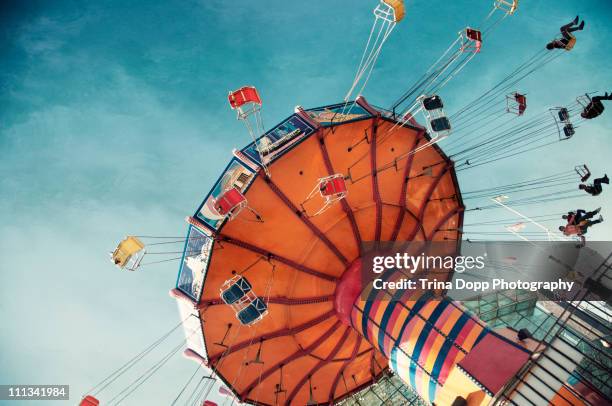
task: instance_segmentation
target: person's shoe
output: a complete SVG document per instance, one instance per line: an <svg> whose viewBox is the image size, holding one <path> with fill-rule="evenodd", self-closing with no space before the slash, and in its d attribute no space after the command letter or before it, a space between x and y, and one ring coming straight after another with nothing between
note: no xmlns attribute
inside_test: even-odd
<svg viewBox="0 0 612 406"><path fill-rule="evenodd" d="M598 214L600 212L601 208L602 207L599 207L593 211L594 214Z"/></svg>
<svg viewBox="0 0 612 406"><path fill-rule="evenodd" d="M608 174L605 174L602 180L602 183L609 184L609 179L607 175Z"/></svg>
<svg viewBox="0 0 612 406"><path fill-rule="evenodd" d="M603 217L600 215L598 220L599 220L600 223L604 221Z"/></svg>
<svg viewBox="0 0 612 406"><path fill-rule="evenodd" d="M578 14L573 21L574 26L575 25L578 24L579 18Z"/></svg>
<svg viewBox="0 0 612 406"><path fill-rule="evenodd" d="M585 22L583 20L578 27L578 30L583 30L584 26L585 26Z"/></svg>

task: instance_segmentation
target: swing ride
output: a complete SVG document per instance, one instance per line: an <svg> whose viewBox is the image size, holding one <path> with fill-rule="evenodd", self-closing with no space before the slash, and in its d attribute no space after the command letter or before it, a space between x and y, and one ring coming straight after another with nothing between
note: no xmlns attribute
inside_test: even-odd
<svg viewBox="0 0 612 406"><path fill-rule="evenodd" d="M188 221L176 287L169 293L177 301L186 338L185 357L195 361L204 374L185 404L214 405L208 397L221 382L226 402L259 405L297 405L348 404L372 392L382 401L374 388L388 385L412 404L458 405L515 404L594 405L610 397L610 391L574 372L589 356L580 348L573 348L559 331L539 335L503 326L434 290L389 291L361 285L360 272L365 256L364 243L386 241L445 242L450 256L458 253L466 236L513 235L525 241L542 238L552 241L574 241L542 225L560 216L526 216L515 207L578 197L557 188L588 179L586 164L568 171L489 188L462 192L458 176L461 172L569 139L575 134L584 99L525 118L528 97L513 88L522 80L560 55L540 50L492 88L449 116L439 92L483 49L483 40L500 22L517 11L518 1L498 0L478 29L467 27L433 65L388 108L374 107L362 95L389 34L407 15L403 0L381 0L374 10L374 23L353 81L342 103L307 109L297 106L294 113L266 132L260 114L263 103L257 88L248 85L229 93L228 102L246 127L252 142L236 151L222 174ZM118 267L133 270L146 265L142 259L149 254L144 236L131 236L122 241L111 257ZM511 212L514 218L464 224L465 211L501 209ZM82 399L81 405L98 406L97 394L109 384L103 384ZM393 282L405 275L394 271L383 274L386 282ZM136 389L129 387L111 400L120 402ZM453 269L437 275L438 281L451 281ZM489 232L470 229L474 225L505 230ZM609 345L604 333L592 333L603 343ZM127 365L132 366L143 357L142 353ZM194 374L176 398L183 395ZM605 363L612 358L605 350ZM424 126L416 119L420 112ZM520 310L516 301L512 312Z"/></svg>

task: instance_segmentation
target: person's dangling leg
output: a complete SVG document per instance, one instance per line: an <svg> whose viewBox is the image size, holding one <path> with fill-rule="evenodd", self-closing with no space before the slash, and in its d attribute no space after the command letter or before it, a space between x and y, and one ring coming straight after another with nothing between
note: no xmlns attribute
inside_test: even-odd
<svg viewBox="0 0 612 406"><path fill-rule="evenodd" d="M565 39L569 40L571 37L572 36L568 33L572 32L569 30L578 22L575 20L576 22L573 21L567 24L560 27L560 32Z"/></svg>
<svg viewBox="0 0 612 406"><path fill-rule="evenodd" d="M570 33L577 31L583 30L586 22L582 21L579 25L575 25L577 24L577 20L575 20L571 23L565 25L560 28L561 34L562 34L564 38L568 40L572 38L572 36Z"/></svg>
<svg viewBox="0 0 612 406"><path fill-rule="evenodd" d="M603 216L602 218L601 214L597 220L588 220L587 223L587 227L589 227L593 225L598 224L603 222Z"/></svg>
<svg viewBox="0 0 612 406"><path fill-rule="evenodd" d="M612 100L612 93L608 94L607 92L603 95L605 96L596 96L592 98L591 97L592 102L600 102L603 100Z"/></svg>
<svg viewBox="0 0 612 406"><path fill-rule="evenodd" d="M582 218L583 220L587 220L592 218L593 216L597 214L595 211L589 211L591 212L587 212Z"/></svg>
<svg viewBox="0 0 612 406"><path fill-rule="evenodd" d="M566 28L567 32L571 32L583 30L585 25L584 19L579 25L575 25L577 24L577 20L576 23L569 25L569 28L567 25L562 27L562 28Z"/></svg>
<svg viewBox="0 0 612 406"><path fill-rule="evenodd" d="M594 179L593 184L593 185L596 189L601 190L602 188L602 184L609 184L609 179L606 174L604 177Z"/></svg>
<svg viewBox="0 0 612 406"><path fill-rule="evenodd" d="M600 212L601 208L597 208L597 209L592 211L586 212L583 209L582 212L584 213L581 218L581 220L586 220L590 219Z"/></svg>

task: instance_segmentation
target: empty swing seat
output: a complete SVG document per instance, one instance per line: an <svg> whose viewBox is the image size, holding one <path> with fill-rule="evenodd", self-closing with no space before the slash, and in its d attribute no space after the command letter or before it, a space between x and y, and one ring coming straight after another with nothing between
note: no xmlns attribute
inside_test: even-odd
<svg viewBox="0 0 612 406"><path fill-rule="evenodd" d="M467 27L465 31L465 35L466 41L463 42L462 47L462 52L468 52L479 53L481 49L482 43L482 35L481 31Z"/></svg>
<svg viewBox="0 0 612 406"><path fill-rule="evenodd" d="M225 192L216 200L215 205L215 209L222 215L231 215L236 208L241 208L246 205L246 199L244 195L236 188L232 188Z"/></svg>
<svg viewBox="0 0 612 406"><path fill-rule="evenodd" d="M482 35L481 31L469 28L467 28L466 31L466 37L471 40L481 42L482 40Z"/></svg>
<svg viewBox="0 0 612 406"><path fill-rule="evenodd" d="M335 177L337 178L328 179L323 181L320 186L321 190L321 194L324 196L332 196L345 193L347 192L347 189L345 181L343 177Z"/></svg>
<svg viewBox="0 0 612 406"><path fill-rule="evenodd" d="M564 135L565 133L566 138L569 138L575 134L575 129L573 125L571 124L566 124L563 129Z"/></svg>
<svg viewBox="0 0 612 406"><path fill-rule="evenodd" d="M510 15L514 13L517 9L519 0L496 0L494 3L494 7L497 9L501 10L507 14Z"/></svg>
<svg viewBox="0 0 612 406"><path fill-rule="evenodd" d="M439 96L435 95L432 96L428 97L427 97L422 100L423 107L428 111L437 110L444 108L442 100Z"/></svg>
<svg viewBox="0 0 612 406"><path fill-rule="evenodd" d="M430 121L431 128L434 132L438 132L450 130L451 126L450 122L447 117L440 117Z"/></svg>
<svg viewBox="0 0 612 406"><path fill-rule="evenodd" d="M252 286L247 279L241 276L238 276L231 279L225 283L222 289L221 294L222 299L226 304L231 305L237 302L246 296L246 294L252 290Z"/></svg>
<svg viewBox="0 0 612 406"><path fill-rule="evenodd" d="M237 316L240 322L244 325L248 325L252 324L262 318L267 312L267 306L264 301L257 297L247 306L238 312Z"/></svg>
<svg viewBox="0 0 612 406"><path fill-rule="evenodd" d="M88 395L84 397L79 404L79 406L98 406L100 402L99 401L99 400L94 397L90 395Z"/></svg>
<svg viewBox="0 0 612 406"><path fill-rule="evenodd" d="M133 255L140 251L144 248L144 244L137 238L133 236L129 236L120 242L118 246L112 255L114 263L122 268L128 262Z"/></svg>
<svg viewBox="0 0 612 406"><path fill-rule="evenodd" d="M586 165L580 165L575 167L575 170L577 174L581 177L581 182L584 182L589 179L591 175L590 171Z"/></svg>
<svg viewBox="0 0 612 406"><path fill-rule="evenodd" d="M232 109L239 108L245 104L250 103L254 103L259 105L263 104L262 103L261 99L255 87L251 86L246 86L234 91L229 93L228 100Z"/></svg>
<svg viewBox="0 0 612 406"><path fill-rule="evenodd" d="M567 108L564 107L559 110L558 115L559 119L563 122L569 121L570 117Z"/></svg>
<svg viewBox="0 0 612 406"><path fill-rule="evenodd" d="M522 115L526 109L526 96L518 93L515 94L515 99L518 105L518 115Z"/></svg>

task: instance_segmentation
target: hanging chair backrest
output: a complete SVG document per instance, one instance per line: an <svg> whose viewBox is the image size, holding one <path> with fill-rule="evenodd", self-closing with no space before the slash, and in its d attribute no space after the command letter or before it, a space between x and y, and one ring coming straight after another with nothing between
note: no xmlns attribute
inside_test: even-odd
<svg viewBox="0 0 612 406"><path fill-rule="evenodd" d="M257 297L255 301L253 303L256 309L262 314L266 312L268 308L266 304L261 298Z"/></svg>
<svg viewBox="0 0 612 406"><path fill-rule="evenodd" d="M236 285L240 287L242 291L246 293L252 290L252 286L250 282L244 276L240 276L236 282Z"/></svg>

